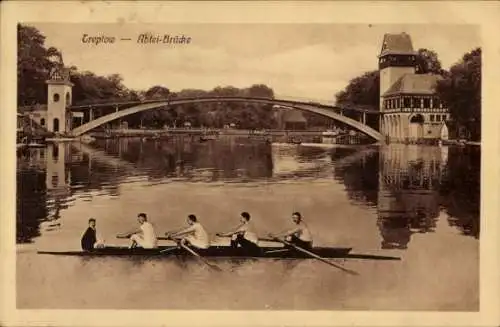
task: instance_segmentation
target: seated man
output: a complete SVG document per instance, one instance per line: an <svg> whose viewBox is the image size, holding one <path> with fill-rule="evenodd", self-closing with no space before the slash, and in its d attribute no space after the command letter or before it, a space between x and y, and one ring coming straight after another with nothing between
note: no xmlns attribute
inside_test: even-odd
<svg viewBox="0 0 500 327"><path fill-rule="evenodd" d="M225 233L218 233L217 236L225 237L230 236L231 238L231 246L234 248L240 247L246 250L252 251L259 250L258 243L258 239L252 224L250 222L250 214L247 212L242 212L240 220L241 223L233 230L229 232Z"/></svg>
<svg viewBox="0 0 500 327"><path fill-rule="evenodd" d="M89 226L83 235L81 239L81 246L83 250L87 251L91 251L96 248L103 248L104 246L103 241L99 241L97 240L96 231L96 221L94 218L90 218L88 221Z"/></svg>
<svg viewBox="0 0 500 327"><path fill-rule="evenodd" d="M197 217L191 213L187 219L188 227L184 228L179 231L175 232L167 232L165 235L170 238L178 240L184 245L190 245L196 248L203 249L207 249L210 245L209 238L208 234L202 225L197 221Z"/></svg>
<svg viewBox="0 0 500 327"><path fill-rule="evenodd" d="M129 237L131 241L130 248L143 247L141 248L148 249L157 248L157 239L155 231L153 225L147 221L147 217L145 213L139 213L137 217L139 224L139 229L120 235L120 237Z"/></svg>
<svg viewBox="0 0 500 327"><path fill-rule="evenodd" d="M276 235L270 234L268 235L273 238L278 238L285 237L285 241L286 241L299 247L308 250L312 250L312 236L306 224L303 222L301 214L298 212L294 212L292 215L292 220L295 224L293 228L285 232Z"/></svg>

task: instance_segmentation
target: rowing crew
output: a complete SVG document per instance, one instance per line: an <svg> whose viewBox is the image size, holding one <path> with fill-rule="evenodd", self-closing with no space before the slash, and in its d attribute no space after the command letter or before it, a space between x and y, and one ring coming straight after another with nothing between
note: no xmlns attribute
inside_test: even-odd
<svg viewBox="0 0 500 327"><path fill-rule="evenodd" d="M187 226L182 229L165 233L168 238L177 241L180 245L188 246L200 249L207 249L210 245L210 239L206 230L200 223L195 215L191 214L187 218ZM242 212L240 218L240 224L236 227L229 231L224 233L217 233L216 236L223 237L231 237L231 247L236 248L241 248L250 251L259 250L258 238L252 223L249 212ZM157 248L158 239L152 224L147 221L147 215L144 213L139 213L137 217L139 225L137 229L118 235L118 237L125 238L129 238L131 242L130 248ZM276 234L269 234L269 238L282 238L289 243L308 250L312 249L312 236L300 213L295 211L291 216L294 224L292 229ZM82 238L82 249L89 251L95 248L99 248L104 246L102 241L98 241L96 235L96 221L92 217L89 221L89 226Z"/></svg>

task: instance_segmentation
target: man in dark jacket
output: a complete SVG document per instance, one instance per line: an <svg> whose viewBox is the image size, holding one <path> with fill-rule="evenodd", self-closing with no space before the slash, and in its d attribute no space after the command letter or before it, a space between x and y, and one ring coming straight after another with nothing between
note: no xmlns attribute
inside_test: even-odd
<svg viewBox="0 0 500 327"><path fill-rule="evenodd" d="M86 251L90 251L94 249L95 244L97 243L96 230L96 221L94 218L90 218L88 222L89 226L83 235L81 241L81 245L82 249Z"/></svg>

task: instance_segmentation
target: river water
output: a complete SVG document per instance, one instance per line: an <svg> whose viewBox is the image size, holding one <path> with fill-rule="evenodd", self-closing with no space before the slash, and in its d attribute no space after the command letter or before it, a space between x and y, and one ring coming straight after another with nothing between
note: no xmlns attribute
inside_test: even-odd
<svg viewBox="0 0 500 327"><path fill-rule="evenodd" d="M168 140L148 140L137 138L99 140L94 144L56 144L18 154L17 271L17 308L84 309L153 309L324 310L433 310L477 311L479 307L479 225L480 149L413 145L365 146L324 146L280 144L239 137L226 137L202 143L189 137L176 137ZM289 228L291 212L300 211L313 233L315 246L349 246L356 253L398 256L402 261L349 260L336 262L358 272L360 276L352 276L316 260L248 260L210 259L225 271L212 271L195 259L87 258L39 255L36 250L76 250L89 217L96 217L98 233L109 243L123 245L127 242L113 236L135 227L137 212L146 212L160 234L183 225L188 213L196 214L212 235L234 226L241 211L249 211L260 235Z"/></svg>

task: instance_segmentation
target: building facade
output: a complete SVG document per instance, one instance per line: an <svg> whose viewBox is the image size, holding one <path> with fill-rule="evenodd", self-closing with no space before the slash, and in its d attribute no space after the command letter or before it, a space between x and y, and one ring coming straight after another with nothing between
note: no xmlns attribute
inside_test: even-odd
<svg viewBox="0 0 500 327"><path fill-rule="evenodd" d="M435 86L442 76L434 74L417 74L417 53L413 48L410 36L404 32L400 34L385 34L379 58L380 84L380 109L381 113L380 126L380 131L389 142L406 142L411 143L434 142L440 139L447 139L448 129L446 123L449 119L449 111L435 94Z"/></svg>
<svg viewBox="0 0 500 327"><path fill-rule="evenodd" d="M49 78L46 82L48 95L48 103L45 105L38 104L31 106L20 107L17 111L31 119L32 124L38 125L35 127L54 133L59 133L63 134L71 130L73 122L74 114L69 110L72 100L72 84L70 80L69 70L62 67L58 67L53 69L50 73Z"/></svg>

